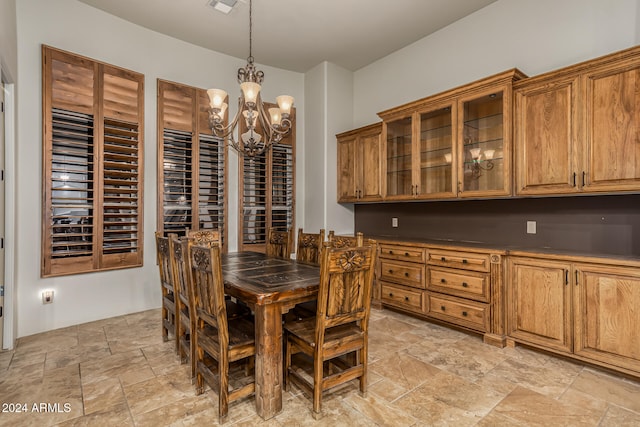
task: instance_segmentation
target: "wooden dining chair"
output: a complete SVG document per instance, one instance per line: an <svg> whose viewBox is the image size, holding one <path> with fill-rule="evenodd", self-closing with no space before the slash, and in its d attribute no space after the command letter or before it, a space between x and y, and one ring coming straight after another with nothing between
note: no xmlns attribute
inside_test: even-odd
<svg viewBox="0 0 640 427"><path fill-rule="evenodd" d="M162 336L164 341L169 341L169 334L177 337L177 326L179 323L179 313L176 309L176 292L174 284L174 277L171 262L171 254L170 241L169 237L164 237L161 232L155 232L156 239L157 261L159 268L162 300L161 319ZM175 349L178 351L177 339Z"/></svg>
<svg viewBox="0 0 640 427"><path fill-rule="evenodd" d="M246 318L238 318L229 324L227 316L219 246L206 247L189 244L189 257L196 298L196 334L195 332L197 358L196 363L196 392L201 395L205 389L205 383L217 392L219 400L219 423L225 422L228 414L229 403L249 396L255 393L255 377L248 383L242 380L238 386L230 389L230 365L248 359L254 360L256 351L254 333L254 324Z"/></svg>
<svg viewBox="0 0 640 427"><path fill-rule="evenodd" d="M269 228L268 233L265 252L268 256L285 259L290 259L291 253L291 230L283 231L277 231L273 228Z"/></svg>
<svg viewBox="0 0 640 427"><path fill-rule="evenodd" d="M316 419L320 417L322 396L325 391L336 386L358 378L360 393L366 393L367 383L368 326L376 253L376 241L370 240L363 245L344 248L333 248L326 242L321 255L320 280L316 317L285 323L286 346L285 355L285 391L293 383L313 397L313 414ZM303 366L295 366L293 356L299 352L313 357L313 372L305 375ZM310 375L312 381L307 380Z"/></svg>
<svg viewBox="0 0 640 427"><path fill-rule="evenodd" d="M319 233L305 233L301 227L298 230L296 252L296 258L297 262L307 263L308 264L319 265L320 261L320 254L325 237L325 230L321 228Z"/></svg>
<svg viewBox="0 0 640 427"><path fill-rule="evenodd" d="M189 261L189 244L196 245L197 239L180 238L174 236L170 241L171 245L172 261L175 287L178 297L176 301L179 314L179 323L176 331L178 343L178 351L182 363L191 363L191 377L195 379L196 361L196 345L194 336L196 329L196 292L194 288ZM226 309L228 319L250 316L251 312L247 306L233 301L225 295ZM211 246L210 242L198 246Z"/></svg>
<svg viewBox="0 0 640 427"><path fill-rule="evenodd" d="M330 229L328 237L329 246L336 248L341 248L353 246L361 246L364 241L364 236L362 232L358 232L353 236L335 235L334 231Z"/></svg>

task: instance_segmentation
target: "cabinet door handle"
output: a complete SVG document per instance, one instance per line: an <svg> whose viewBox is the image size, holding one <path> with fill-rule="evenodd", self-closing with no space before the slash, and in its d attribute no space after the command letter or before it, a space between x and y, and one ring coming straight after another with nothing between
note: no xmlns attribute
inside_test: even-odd
<svg viewBox="0 0 640 427"><path fill-rule="evenodd" d="M441 261L444 262L446 262L446 258L445 257L441 257Z"/></svg>
<svg viewBox="0 0 640 427"><path fill-rule="evenodd" d="M446 279L442 278L441 278L440 282L442 283L446 283Z"/></svg>
<svg viewBox="0 0 640 427"><path fill-rule="evenodd" d="M565 270L565 285L568 285L569 277L568 279L569 271L567 270Z"/></svg>
<svg viewBox="0 0 640 427"><path fill-rule="evenodd" d="M578 286L579 284L579 271L577 270L575 270L575 285Z"/></svg>
<svg viewBox="0 0 640 427"><path fill-rule="evenodd" d="M467 317L468 313L465 311L463 311L462 314L464 317Z"/></svg>
<svg viewBox="0 0 640 427"><path fill-rule="evenodd" d="M411 255L407 252L406 251L404 255L407 257Z"/></svg>
<svg viewBox="0 0 640 427"><path fill-rule="evenodd" d="M468 286L467 282L462 282L462 287L467 288Z"/></svg>
<svg viewBox="0 0 640 427"><path fill-rule="evenodd" d="M393 293L389 293L389 297L393 297Z"/></svg>
<svg viewBox="0 0 640 427"><path fill-rule="evenodd" d="M408 302L409 301L409 297L405 296L404 299L404 300Z"/></svg>
<svg viewBox="0 0 640 427"><path fill-rule="evenodd" d="M467 264L468 263L467 259L463 259L462 262L463 264Z"/></svg>
<svg viewBox="0 0 640 427"><path fill-rule="evenodd" d="M444 306L439 307L441 308L441 311L446 311L446 307Z"/></svg>
<svg viewBox="0 0 640 427"><path fill-rule="evenodd" d="M573 176L573 187L576 187L576 174L574 171Z"/></svg>
<svg viewBox="0 0 640 427"><path fill-rule="evenodd" d="M584 170L582 173L582 186L584 187L586 184L586 173Z"/></svg>
<svg viewBox="0 0 640 427"><path fill-rule="evenodd" d="M404 275L405 277L409 277L409 273L407 272L405 272Z"/></svg>
<svg viewBox="0 0 640 427"><path fill-rule="evenodd" d="M388 270L389 274L393 274L393 270L389 269L391 270Z"/></svg>
<svg viewBox="0 0 640 427"><path fill-rule="evenodd" d="M392 255L393 255L393 250L389 250L389 254Z"/></svg>

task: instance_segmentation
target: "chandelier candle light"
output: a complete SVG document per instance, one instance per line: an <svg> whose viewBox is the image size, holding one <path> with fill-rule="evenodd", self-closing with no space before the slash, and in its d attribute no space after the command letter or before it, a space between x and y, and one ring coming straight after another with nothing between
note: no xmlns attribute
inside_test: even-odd
<svg viewBox="0 0 640 427"><path fill-rule="evenodd" d="M279 108L270 108L266 113L260 94L261 85L264 78L264 72L255 68L252 53L252 0L249 0L249 54L246 67L238 69L237 78L241 91L241 95L238 99L238 109L236 115L228 126L224 126L224 117L228 105L224 102L228 94L222 89L211 89L207 91L210 101L209 118L211 128L215 136L223 138L229 138L230 145L241 155L252 157L262 154L274 144L279 142L290 131L292 124L290 118L291 109L295 99L287 95L282 95L275 98ZM234 137L234 132L241 116L245 120L247 131L241 134L237 141ZM258 122L264 133L264 137L256 129Z"/></svg>

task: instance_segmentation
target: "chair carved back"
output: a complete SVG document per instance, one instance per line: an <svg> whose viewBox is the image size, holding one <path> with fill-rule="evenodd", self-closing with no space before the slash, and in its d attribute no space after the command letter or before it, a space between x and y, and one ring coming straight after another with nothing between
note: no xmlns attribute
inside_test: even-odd
<svg viewBox="0 0 640 427"><path fill-rule="evenodd" d="M321 229L319 233L304 233L302 228L298 228L296 259L299 262L317 265L320 265L320 253L324 242L325 234L325 230Z"/></svg>
<svg viewBox="0 0 640 427"><path fill-rule="evenodd" d="M157 261L159 268L160 278L161 284L164 288L173 292L174 288L173 283L173 277L171 263L170 243L168 237L164 237L161 232L156 232Z"/></svg>
<svg viewBox="0 0 640 427"><path fill-rule="evenodd" d="M265 251L266 255L278 258L286 259L290 259L291 253L291 234L290 230L286 231L277 231L271 228L270 228L268 232Z"/></svg>
<svg viewBox="0 0 640 427"><path fill-rule="evenodd" d="M328 238L329 246L335 248L342 248L358 246L362 246L364 242L364 237L362 232L358 232L355 236L349 236L335 235L333 229L329 233Z"/></svg>
<svg viewBox="0 0 640 427"><path fill-rule="evenodd" d="M191 289L191 273L189 269L188 258L188 242L184 239L180 239L176 234L170 238L170 242L172 257L172 265L175 281L176 290L183 304L186 304L188 309L192 311L193 305L193 289Z"/></svg>
<svg viewBox="0 0 640 427"><path fill-rule="evenodd" d="M187 238L193 240L196 245L205 246L215 243L222 247L220 231L216 229L211 229L209 230L189 230L187 233Z"/></svg>
<svg viewBox="0 0 640 427"><path fill-rule="evenodd" d="M194 245L192 241L188 241L189 252L193 285L195 292L195 302L198 321L202 321L217 329L220 347L225 348L229 345L225 297L219 246L214 244L209 247Z"/></svg>
<svg viewBox="0 0 640 427"><path fill-rule="evenodd" d="M349 323L357 322L362 332L366 332L368 325L372 287L374 275L377 245L375 241L369 240L365 245L340 248L334 248L327 242L322 252L321 263L320 283L316 319L316 337L323 337L325 329ZM322 342L319 338L317 348L322 348Z"/></svg>

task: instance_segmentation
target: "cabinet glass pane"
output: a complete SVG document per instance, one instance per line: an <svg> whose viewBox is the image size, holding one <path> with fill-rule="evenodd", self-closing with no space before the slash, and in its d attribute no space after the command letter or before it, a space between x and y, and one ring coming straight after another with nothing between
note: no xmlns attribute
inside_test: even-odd
<svg viewBox="0 0 640 427"><path fill-rule="evenodd" d="M463 152L464 172L463 191L480 191L499 190L504 188L504 173L503 110L503 94L501 92L484 96L464 103L463 108L464 119L463 134Z"/></svg>
<svg viewBox="0 0 640 427"><path fill-rule="evenodd" d="M410 195L412 183L412 155L411 148L412 144L411 135L412 134L411 117L394 121L387 123L387 195Z"/></svg>
<svg viewBox="0 0 640 427"><path fill-rule="evenodd" d="M422 194L446 192L452 192L452 116L450 106L442 109L426 113L420 114L420 190Z"/></svg>

